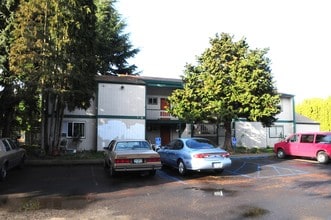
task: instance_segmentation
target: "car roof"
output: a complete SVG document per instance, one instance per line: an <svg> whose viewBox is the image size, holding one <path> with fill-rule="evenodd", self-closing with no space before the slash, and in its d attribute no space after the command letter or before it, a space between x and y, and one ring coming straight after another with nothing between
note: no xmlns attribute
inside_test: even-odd
<svg viewBox="0 0 331 220"><path fill-rule="evenodd" d="M173 140L180 140L184 141L191 140L208 140L210 139L199 137L194 137L190 138L178 138Z"/></svg>
<svg viewBox="0 0 331 220"><path fill-rule="evenodd" d="M294 133L298 135L299 134L303 135L316 134L327 134L331 135L331 132L325 132L322 131L318 132L302 132Z"/></svg>
<svg viewBox="0 0 331 220"><path fill-rule="evenodd" d="M131 142L136 141L142 141L147 142L147 140L143 139L115 139L116 142L122 142L133 141Z"/></svg>

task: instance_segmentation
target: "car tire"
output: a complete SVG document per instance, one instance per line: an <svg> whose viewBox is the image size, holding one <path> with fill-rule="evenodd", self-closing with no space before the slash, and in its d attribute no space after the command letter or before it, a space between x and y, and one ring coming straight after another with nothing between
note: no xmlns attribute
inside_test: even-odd
<svg viewBox="0 0 331 220"><path fill-rule="evenodd" d="M7 170L5 165L1 167L0 170L0 179L1 181L5 179L7 175Z"/></svg>
<svg viewBox="0 0 331 220"><path fill-rule="evenodd" d="M149 171L149 176L155 176L156 172L156 170L151 170L153 171Z"/></svg>
<svg viewBox="0 0 331 220"><path fill-rule="evenodd" d="M328 163L329 159L328 155L323 151L319 151L321 152L318 152L317 156L317 160L319 163L323 163L324 164Z"/></svg>
<svg viewBox="0 0 331 220"><path fill-rule="evenodd" d="M181 176L185 176L187 174L187 170L185 165L183 161L184 160L179 160L178 163L178 171Z"/></svg>
<svg viewBox="0 0 331 220"><path fill-rule="evenodd" d="M107 160L104 160L103 165L105 170L108 170L109 168L109 166L107 162L105 161Z"/></svg>
<svg viewBox="0 0 331 220"><path fill-rule="evenodd" d="M109 167L109 171L110 177L114 177L118 174L117 173L114 169L110 163Z"/></svg>
<svg viewBox="0 0 331 220"><path fill-rule="evenodd" d="M277 153L276 155L278 159L284 159L286 157L285 153L283 149L279 149L278 148Z"/></svg>
<svg viewBox="0 0 331 220"><path fill-rule="evenodd" d="M222 174L224 170L225 169L217 169L213 171L215 172L214 173L218 174Z"/></svg>

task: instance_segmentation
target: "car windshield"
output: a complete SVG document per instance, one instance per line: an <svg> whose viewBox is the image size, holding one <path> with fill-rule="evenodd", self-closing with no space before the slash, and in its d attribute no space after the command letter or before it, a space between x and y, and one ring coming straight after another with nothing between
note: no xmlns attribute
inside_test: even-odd
<svg viewBox="0 0 331 220"><path fill-rule="evenodd" d="M135 150L150 149L150 145L145 141L121 141L116 144L116 150Z"/></svg>
<svg viewBox="0 0 331 220"><path fill-rule="evenodd" d="M216 146L212 144L209 140L201 139L191 139L186 141L186 145L190 148L195 149L209 149L216 148Z"/></svg>

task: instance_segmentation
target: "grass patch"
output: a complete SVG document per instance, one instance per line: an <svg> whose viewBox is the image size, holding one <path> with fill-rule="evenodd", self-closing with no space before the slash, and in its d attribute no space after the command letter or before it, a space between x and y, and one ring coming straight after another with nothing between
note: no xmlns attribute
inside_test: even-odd
<svg viewBox="0 0 331 220"><path fill-rule="evenodd" d="M70 160L74 160L95 159L103 159L104 157L104 152L102 151L93 151L95 150L87 151L77 151L76 153L70 152L64 152L60 151L55 154L46 153L45 150L42 149L38 146L23 146L24 149L26 149L28 159L32 160L36 159L55 160L59 159Z"/></svg>
<svg viewBox="0 0 331 220"><path fill-rule="evenodd" d="M268 147L264 148L260 148L256 147L249 148L240 146L235 148L234 149L233 154L251 154L268 153L273 153L273 148Z"/></svg>

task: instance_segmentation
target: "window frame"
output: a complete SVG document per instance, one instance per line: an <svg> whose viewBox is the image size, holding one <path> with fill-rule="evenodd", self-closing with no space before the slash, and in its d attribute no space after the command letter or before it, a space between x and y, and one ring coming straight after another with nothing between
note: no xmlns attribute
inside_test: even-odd
<svg viewBox="0 0 331 220"><path fill-rule="evenodd" d="M148 97L147 104L150 105L158 105L158 97Z"/></svg>
<svg viewBox="0 0 331 220"><path fill-rule="evenodd" d="M67 123L67 138L86 138L86 123L84 122L76 122L72 121ZM79 135L74 134L76 133L75 129L79 129ZM78 127L74 126L77 125Z"/></svg>
<svg viewBox="0 0 331 220"><path fill-rule="evenodd" d="M269 137L272 138L284 138L284 126L278 125L273 126L269 127ZM278 131L279 130L281 131Z"/></svg>

